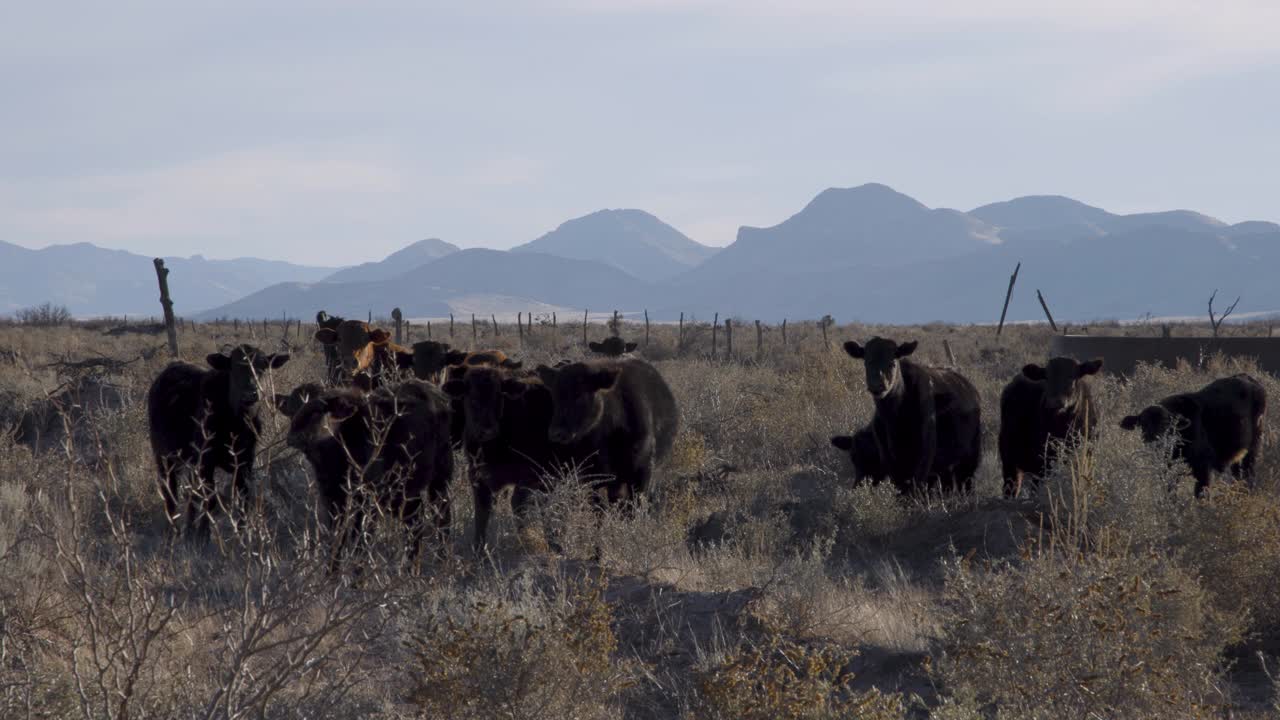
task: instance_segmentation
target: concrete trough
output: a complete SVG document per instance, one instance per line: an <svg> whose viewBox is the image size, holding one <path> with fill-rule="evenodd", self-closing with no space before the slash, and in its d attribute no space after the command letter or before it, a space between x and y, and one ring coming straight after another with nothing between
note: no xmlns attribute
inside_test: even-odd
<svg viewBox="0 0 1280 720"><path fill-rule="evenodd" d="M1141 361L1173 368L1182 358L1194 367L1199 367L1204 360L1218 353L1231 357L1253 357L1260 368L1270 373L1280 375L1280 338L1260 337L1175 337L1169 338L1066 335L1053 337L1050 346L1050 356L1064 356L1084 360L1099 357L1104 359L1104 369L1113 373L1130 374Z"/></svg>

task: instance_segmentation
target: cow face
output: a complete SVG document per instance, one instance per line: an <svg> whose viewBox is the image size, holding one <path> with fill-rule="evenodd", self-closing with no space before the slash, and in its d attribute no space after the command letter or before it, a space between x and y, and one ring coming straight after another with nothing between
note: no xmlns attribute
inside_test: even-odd
<svg viewBox="0 0 1280 720"><path fill-rule="evenodd" d="M503 415L505 403L508 399L520 397L525 391L526 387L524 383L507 377L498 369L487 367L468 367L447 381L442 388L452 397L463 401L465 424L464 436L469 442L482 443L493 441L499 436L501 419Z"/></svg>
<svg viewBox="0 0 1280 720"><path fill-rule="evenodd" d="M227 402L233 410L244 412L250 411L259 400L260 378L270 370L280 368L289 358L289 354L264 354L254 346L242 344L232 349L230 355L215 353L207 356L206 361L214 370L226 373L229 377Z"/></svg>
<svg viewBox="0 0 1280 720"><path fill-rule="evenodd" d="M274 405L279 412L287 417L292 418L312 399L319 398L324 391L324 387L316 383L304 383L286 395L277 393L274 397Z"/></svg>
<svg viewBox="0 0 1280 720"><path fill-rule="evenodd" d="M852 358L864 360L868 392L877 400L882 399L894 392L901 382L901 371L899 360L912 354L919 344L913 340L900 345L893 340L874 337L864 346L850 340L843 345L845 350Z"/></svg>
<svg viewBox="0 0 1280 720"><path fill-rule="evenodd" d="M277 396L277 407L284 406L291 410L290 425L286 439L288 446L304 451L318 443L334 437L333 429L328 422L331 417L336 423L350 418L359 411L364 402L362 393L357 390L336 390L314 394L305 385L297 388L287 396Z"/></svg>
<svg viewBox="0 0 1280 720"><path fill-rule="evenodd" d="M1159 404L1148 406L1140 414L1127 416L1120 421L1121 429L1130 430L1140 428L1144 442L1151 443L1158 441L1175 431L1181 430L1197 419L1199 412L1199 406L1192 398L1171 398Z"/></svg>
<svg viewBox="0 0 1280 720"><path fill-rule="evenodd" d="M575 442L587 434L598 424L604 412L604 400L600 394L614 388L621 371L620 367L601 367L578 362L556 369L542 365L536 369L540 378L551 393L553 401L553 411L548 436L553 442L564 444Z"/></svg>
<svg viewBox="0 0 1280 720"><path fill-rule="evenodd" d="M1073 410L1079 397L1077 390L1079 381L1086 376L1096 374L1102 367L1102 359L1096 359L1083 363L1078 363L1073 358L1057 357L1052 359L1044 366L1029 363L1021 370L1024 376L1043 385L1042 406L1050 412L1067 412Z"/></svg>
<svg viewBox="0 0 1280 720"><path fill-rule="evenodd" d="M450 355L466 357L465 355L456 351L451 352L449 344L435 341L422 341L412 345L412 359L414 375L421 380L427 380L433 378L450 364Z"/></svg>

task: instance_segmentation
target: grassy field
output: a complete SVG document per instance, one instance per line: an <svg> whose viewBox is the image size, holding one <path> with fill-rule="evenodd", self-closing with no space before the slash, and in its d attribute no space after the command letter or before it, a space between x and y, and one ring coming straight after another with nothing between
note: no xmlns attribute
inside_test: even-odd
<svg viewBox="0 0 1280 720"><path fill-rule="evenodd" d="M1186 469L1117 427L1118 419L1162 397L1237 371L1254 371L1271 395L1270 425L1280 419L1280 380L1235 362L1211 359L1205 368L1143 368L1130 379L1103 376L1093 383L1105 417L1097 443L1075 449L1032 498L1004 501L995 449L999 391L1024 363L1045 360L1048 327L1010 326L999 341L990 327L830 327L826 345L817 325L766 330L759 353L753 325L734 327L734 360L726 362L723 329L711 360L711 328L691 323L677 352L675 326L655 326L643 355L661 369L681 405L682 425L673 456L656 476L656 492L634 517L595 517L572 482L560 485L524 533L502 503L491 527L492 554L478 558L471 550L471 492L458 473L451 548L413 568L403 560L390 522L365 545L358 573L333 575L306 462L283 443L286 420L266 406L253 498L237 524L222 519L208 543L172 539L156 484L146 431L145 391L168 359L158 335L106 336L99 327L0 327L0 373L0 423L15 423L23 408L85 371L55 365L102 356L129 362L106 375L128 392L124 407L95 414L76 427L69 442L39 456L0 438L0 718L947 718L1117 718L1270 717L1280 712L1272 677L1280 668L1280 463L1265 453L1254 489L1217 482L1206 500L1194 501ZM944 339L982 396L985 454L973 498L900 500L889 486L852 488L850 467L827 439L865 425L872 411L861 364L843 354L841 341L874 335L920 340L919 360L945 365ZM319 346L273 327L202 326L179 335L183 358L197 361L227 343L250 342L293 358L270 378L278 393L324 375ZM521 348L513 326L477 342L505 349L528 365L581 355L581 327L536 325ZM1159 335L1159 328L1095 326L1090 333ZM1231 333L1267 334L1266 326L1232 326ZM622 335L641 341L644 327L627 324ZM459 346L471 345L470 327L458 327ZM547 533L554 533L562 552L547 551Z"/></svg>

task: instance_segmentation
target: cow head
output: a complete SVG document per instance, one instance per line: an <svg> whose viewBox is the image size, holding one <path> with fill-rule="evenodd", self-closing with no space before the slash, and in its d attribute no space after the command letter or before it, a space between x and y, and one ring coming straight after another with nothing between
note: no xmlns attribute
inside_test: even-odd
<svg viewBox="0 0 1280 720"><path fill-rule="evenodd" d="M509 377L499 369L485 366L473 367L461 366L443 386L443 390L451 397L462 401L465 421L464 437L469 441L477 443L490 442L498 437L506 400L521 397L527 390L527 383Z"/></svg>
<svg viewBox="0 0 1280 720"><path fill-rule="evenodd" d="M333 430L327 422L330 418L340 422L354 416L364 405L364 396L361 391L353 389L337 389L325 390L314 384L307 384L297 388L287 396L276 395L276 406L291 419L286 439L288 446L304 451L316 443L333 437Z"/></svg>
<svg viewBox="0 0 1280 720"><path fill-rule="evenodd" d="M551 393L553 401L553 411L548 435L553 442L564 444L575 442L591 431L602 418L604 407L604 400L600 394L614 388L622 368L612 365L597 365L578 362L559 368L553 368L543 365L537 368L538 376Z"/></svg>
<svg viewBox="0 0 1280 720"><path fill-rule="evenodd" d="M465 357L465 353L451 350L449 344L436 341L422 341L412 345L412 359L414 375L419 379L426 380L435 377L448 366L462 361Z"/></svg>
<svg viewBox="0 0 1280 720"><path fill-rule="evenodd" d="M900 345L892 340L874 336L864 347L855 341L849 341L844 344L845 350L852 358L864 360L868 392L876 399L882 399L894 392L901 382L901 370L899 360L912 354L918 346L918 342L910 341Z"/></svg>
<svg viewBox="0 0 1280 720"><path fill-rule="evenodd" d="M1022 369L1022 373L1026 378L1043 384L1042 406L1050 412L1067 412L1073 410L1079 398L1078 384L1084 377L1098 373L1102 369L1103 362L1100 358L1083 363L1079 363L1073 359L1064 357L1054 357L1044 366L1029 364Z"/></svg>
<svg viewBox="0 0 1280 720"><path fill-rule="evenodd" d="M214 353L207 356L206 361L211 368L228 376L228 393L227 402L233 410L244 412L251 410L258 401L260 392L260 378L270 370L283 366L289 359L289 354L265 354L252 345L243 344L233 348L229 355Z"/></svg>
<svg viewBox="0 0 1280 720"><path fill-rule="evenodd" d="M274 394L274 406L284 416L292 418L313 398L319 398L324 391L324 387L316 383L305 383L298 386L288 394Z"/></svg>
<svg viewBox="0 0 1280 720"><path fill-rule="evenodd" d="M331 350L335 353L343 371L350 374L355 372L357 364L356 356L365 346L374 341L374 333L386 333L380 330L371 330L366 322L355 320L341 320L336 327L322 326L313 337L325 347L327 357Z"/></svg>
<svg viewBox="0 0 1280 720"><path fill-rule="evenodd" d="M851 436L833 436L830 440L831 444L838 449L848 454L855 470L855 483L860 483L867 479L880 474L880 453L872 431L868 429L861 429Z"/></svg>
<svg viewBox="0 0 1280 720"><path fill-rule="evenodd" d="M598 354L610 357L618 357L626 353L630 353L635 351L637 347L637 343L630 343L623 341L619 336L612 336L601 342L591 342L587 345L591 351Z"/></svg>
<svg viewBox="0 0 1280 720"><path fill-rule="evenodd" d="M1144 442L1153 443L1176 431L1180 431L1198 420L1201 406L1192 398L1185 396L1176 396L1145 408L1137 415L1127 416L1120 421L1121 428L1125 430L1141 429Z"/></svg>

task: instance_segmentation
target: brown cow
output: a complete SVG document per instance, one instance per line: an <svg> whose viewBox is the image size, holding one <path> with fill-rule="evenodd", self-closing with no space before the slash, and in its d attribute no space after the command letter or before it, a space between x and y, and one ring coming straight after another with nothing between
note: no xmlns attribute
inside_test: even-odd
<svg viewBox="0 0 1280 720"><path fill-rule="evenodd" d="M1215 380L1199 391L1169 396L1146 408L1140 414L1124 417L1119 425L1126 430L1141 429L1144 442L1151 443L1171 434L1175 436L1173 459L1183 459L1189 465L1196 480L1195 495L1200 498L1210 484L1212 472L1224 473L1229 468L1236 478L1250 478L1261 453L1265 430L1266 391L1256 379L1246 374Z"/></svg>
<svg viewBox="0 0 1280 720"><path fill-rule="evenodd" d="M341 372L338 376L348 378L367 390L379 385L385 375L412 368L412 352L392 342L390 333L380 328L371 329L366 322L354 320L343 320L336 329L322 327L315 334L314 338L323 345L327 356L331 348L341 361Z"/></svg>
<svg viewBox="0 0 1280 720"><path fill-rule="evenodd" d="M1025 472L1038 481L1055 461L1059 443L1085 434L1091 439L1097 435L1098 409L1086 378L1099 372L1103 364L1101 358L1082 363L1066 357L1054 357L1044 366L1029 364L1005 386L1001 398L1001 424L998 443L1004 481L1005 497L1016 497L1019 493Z"/></svg>

